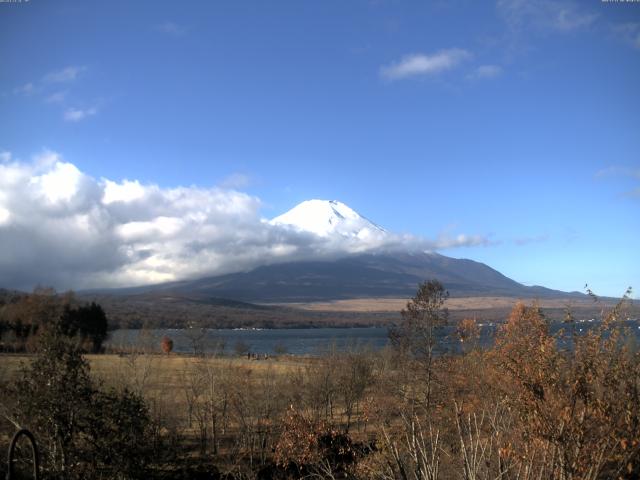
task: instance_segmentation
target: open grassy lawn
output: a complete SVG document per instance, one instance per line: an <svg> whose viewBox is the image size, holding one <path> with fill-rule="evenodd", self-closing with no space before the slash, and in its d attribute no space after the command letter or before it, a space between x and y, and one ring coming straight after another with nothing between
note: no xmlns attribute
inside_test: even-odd
<svg viewBox="0 0 640 480"><path fill-rule="evenodd" d="M159 354L141 354L131 355L109 354L89 354L85 356L95 377L109 384L115 384L127 378L133 382L136 375L146 375L150 389L172 389L176 388L184 383L185 374L195 362L215 367L244 370L257 377L264 375L267 371L284 375L313 362L313 358L301 356L273 356L266 360L250 360L245 357L209 357L205 359L188 355L172 354L167 355ZM34 356L27 354L0 354L0 379L8 379L17 375L21 365L29 363Z"/></svg>

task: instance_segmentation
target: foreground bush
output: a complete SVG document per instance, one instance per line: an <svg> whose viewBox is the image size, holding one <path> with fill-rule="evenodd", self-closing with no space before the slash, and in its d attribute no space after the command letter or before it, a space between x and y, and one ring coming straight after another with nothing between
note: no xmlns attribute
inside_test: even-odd
<svg viewBox="0 0 640 480"><path fill-rule="evenodd" d="M404 407L398 402L397 421L382 423L383 448L380 454L365 461L368 478L414 480L461 478L466 480L507 478L523 480L544 479L567 480L640 479L640 352L626 343L630 336L619 325L626 296L620 304L605 314L600 324L584 333L569 319L564 330L556 336L550 335L548 324L537 305L516 304L506 323L497 332L494 347L487 351L473 351L462 356L439 359L432 380L442 387L438 392L435 408L429 411L417 411L408 404Z"/></svg>
<svg viewBox="0 0 640 480"><path fill-rule="evenodd" d="M45 478L79 479L84 478L144 478L145 466L148 462L147 433L149 426L149 419L146 406L142 398L126 390L120 391L101 389L91 378L88 364L75 344L65 336L50 332L41 338L37 356L30 366L24 367L13 387L15 396L15 415L20 423L34 432L40 446Z"/></svg>
<svg viewBox="0 0 640 480"><path fill-rule="evenodd" d="M523 456L531 462L533 455L544 456L545 477L563 479L636 478L640 472L639 454L640 448L640 368L639 353L633 351L624 343L622 333L614 324L619 318L620 306L607 314L601 325L579 336L574 325L568 321L568 329L559 339L552 337L538 308L517 304L508 321L500 330L492 356L495 363L496 373L502 377L498 387L517 416L518 421L514 429L523 445L528 444L531 448Z"/></svg>

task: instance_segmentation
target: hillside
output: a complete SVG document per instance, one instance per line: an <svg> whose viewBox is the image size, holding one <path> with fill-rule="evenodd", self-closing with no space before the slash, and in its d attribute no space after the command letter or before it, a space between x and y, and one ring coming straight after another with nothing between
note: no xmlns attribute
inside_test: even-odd
<svg viewBox="0 0 640 480"><path fill-rule="evenodd" d="M110 291L114 294L123 293L128 294L162 292L188 296L201 299L224 298L247 302L272 303L302 302L379 297L411 297L419 283L431 279L437 279L442 282L452 297L491 296L502 296L518 298L553 298L582 296L582 294L561 292L541 287L527 287L503 275L485 264L466 259L457 259L433 253L386 253L382 254L363 254L327 261L304 261L262 266L249 271L180 282Z"/></svg>

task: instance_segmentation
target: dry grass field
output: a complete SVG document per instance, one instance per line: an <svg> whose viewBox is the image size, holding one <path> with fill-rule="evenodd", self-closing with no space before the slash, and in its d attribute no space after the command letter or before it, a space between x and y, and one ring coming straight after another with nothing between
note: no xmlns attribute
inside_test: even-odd
<svg viewBox="0 0 640 480"><path fill-rule="evenodd" d="M356 299L337 300L329 302L290 303L284 305L310 311L335 312L377 312L384 313L401 311L407 304L410 298L360 298ZM476 310L480 311L491 309L503 309L510 310L517 299L510 297L469 297L459 298L455 297L447 299L446 306L450 311L467 310ZM558 298L540 300L539 305L544 309L556 309L570 307L579 310L593 307L593 300L589 298ZM616 300L602 303L608 306L614 305Z"/></svg>
<svg viewBox="0 0 640 480"><path fill-rule="evenodd" d="M161 435L170 438L174 436L180 438L182 448L196 452L215 442L221 453L231 454L233 449L229 445L245 423L262 422L274 423L275 412L283 412L289 404L288 395L291 381L309 368L317 359L300 356L273 356L267 359L250 360L245 357L211 357L174 354L132 353L128 354L88 354L84 356L89 365L92 378L103 388L121 391L125 388L142 396L149 407L153 421L162 427ZM20 375L22 366L28 366L36 356L28 354L0 354L0 385L10 385ZM220 438L212 438L210 408L214 408L220 417L220 431L216 433ZM5 447L14 428L8 422L0 428L0 448ZM270 391L268 401L278 403L268 407L276 409L264 416L265 391Z"/></svg>
<svg viewBox="0 0 640 480"><path fill-rule="evenodd" d="M195 357L190 355L168 354L152 354L147 353L129 355L121 354L91 354L85 355L94 377L109 386L121 387L125 384L143 389L149 392L162 392L162 396L169 398L181 396L177 392L184 388L185 377L195 364L216 368L243 371L256 380L268 374L285 376L311 364L318 359L301 356L273 356L266 360L250 360L243 357ZM29 363L34 356L27 354L0 354L0 380L10 380L18 374L21 366Z"/></svg>

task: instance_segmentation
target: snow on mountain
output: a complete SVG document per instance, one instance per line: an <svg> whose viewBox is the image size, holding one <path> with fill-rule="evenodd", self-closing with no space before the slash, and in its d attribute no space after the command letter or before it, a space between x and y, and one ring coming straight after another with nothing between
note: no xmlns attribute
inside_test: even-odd
<svg viewBox="0 0 640 480"><path fill-rule="evenodd" d="M341 202L333 200L322 200L315 199L302 202L287 212L269 221L272 225L287 226L300 231L310 232L323 237L344 237L367 242L380 240L388 235L386 230L372 222Z"/></svg>

